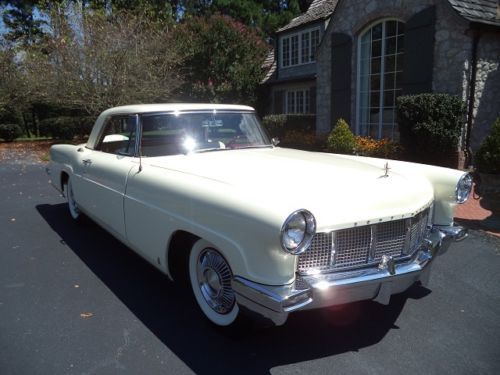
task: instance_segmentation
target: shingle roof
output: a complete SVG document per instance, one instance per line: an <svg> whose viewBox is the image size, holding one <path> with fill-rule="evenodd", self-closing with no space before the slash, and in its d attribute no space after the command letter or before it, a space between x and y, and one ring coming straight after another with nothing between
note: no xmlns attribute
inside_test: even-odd
<svg viewBox="0 0 500 375"><path fill-rule="evenodd" d="M498 0L448 0L454 9L463 17L469 21L497 26L500 26L500 6Z"/></svg>
<svg viewBox="0 0 500 375"><path fill-rule="evenodd" d="M337 6L338 0L314 0L311 4L306 12L291 20L288 24L281 28L277 30L278 33L312 22L328 18L333 12Z"/></svg>
<svg viewBox="0 0 500 375"><path fill-rule="evenodd" d="M271 79L275 79L276 65L276 61L275 56L274 49L271 49L265 59L262 65L262 68L266 73L265 77L262 79L261 84L263 84L271 80Z"/></svg>

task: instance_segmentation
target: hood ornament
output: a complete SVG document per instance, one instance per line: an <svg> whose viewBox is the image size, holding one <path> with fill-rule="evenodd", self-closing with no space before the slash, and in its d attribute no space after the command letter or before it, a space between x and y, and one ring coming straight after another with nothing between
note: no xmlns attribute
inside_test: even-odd
<svg viewBox="0 0 500 375"><path fill-rule="evenodd" d="M384 171L384 175L380 176L382 178L389 177L388 173L391 168L389 166L388 162L386 162L383 169Z"/></svg>

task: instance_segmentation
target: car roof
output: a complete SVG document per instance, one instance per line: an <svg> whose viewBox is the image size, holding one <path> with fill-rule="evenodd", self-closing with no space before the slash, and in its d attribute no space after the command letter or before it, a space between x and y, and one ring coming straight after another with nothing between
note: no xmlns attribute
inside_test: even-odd
<svg viewBox="0 0 500 375"><path fill-rule="evenodd" d="M242 105L222 104L196 103L170 103L168 104L142 104L121 106L108 109L101 114L106 116L116 114L131 114L155 112L186 111L215 110L245 111L255 111L252 107Z"/></svg>

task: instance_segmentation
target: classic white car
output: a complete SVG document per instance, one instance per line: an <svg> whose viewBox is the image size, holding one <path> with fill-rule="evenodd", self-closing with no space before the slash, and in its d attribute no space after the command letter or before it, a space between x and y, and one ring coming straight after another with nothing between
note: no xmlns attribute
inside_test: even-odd
<svg viewBox="0 0 500 375"><path fill-rule="evenodd" d="M246 106L202 104L160 104L116 107L105 111L99 116L86 145L54 145L50 151L51 161L47 169L53 184L66 196L71 217L77 221L85 214L170 277L190 281L195 298L203 313L215 324L223 326L232 324L241 312L253 312L279 325L284 324L290 312L364 300L388 303L392 294L403 292L416 282L427 283L431 264L437 254L445 250L451 241L463 239L467 234L464 229L453 224L453 207L468 200L472 182L470 174L450 169L390 160L302 151L277 147L261 126L254 110Z"/></svg>

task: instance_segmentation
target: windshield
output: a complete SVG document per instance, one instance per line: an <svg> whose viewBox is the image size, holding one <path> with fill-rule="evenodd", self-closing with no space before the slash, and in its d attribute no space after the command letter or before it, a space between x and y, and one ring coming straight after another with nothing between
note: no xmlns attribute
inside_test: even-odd
<svg viewBox="0 0 500 375"><path fill-rule="evenodd" d="M193 152L199 152L247 148L272 147L270 140L262 128L256 115L251 112L220 112L208 111L206 112L186 112L166 114L146 114L141 116L142 130L141 152L142 156L160 156L182 154Z"/></svg>

